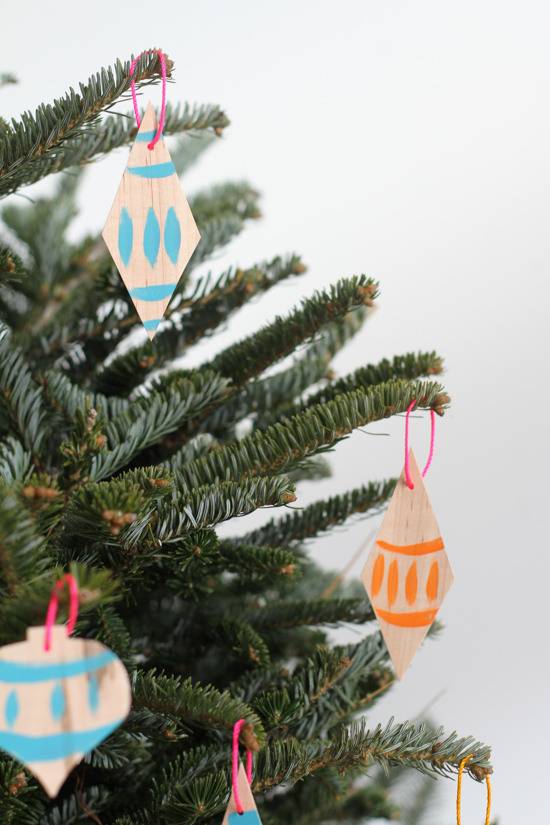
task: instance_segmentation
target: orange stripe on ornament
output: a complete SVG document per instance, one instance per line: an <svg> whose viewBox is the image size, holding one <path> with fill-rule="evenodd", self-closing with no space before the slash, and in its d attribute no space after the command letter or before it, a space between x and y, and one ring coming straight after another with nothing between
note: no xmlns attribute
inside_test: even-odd
<svg viewBox="0 0 550 825"><path fill-rule="evenodd" d="M405 545L396 545L378 538L376 542L380 548L399 554L418 556L433 553L444 549L444 544L442 539L439 537L433 540L415 544Z"/></svg>
<svg viewBox="0 0 550 825"><path fill-rule="evenodd" d="M400 627L424 627L432 624L438 611L438 608L423 611L399 613L382 610L377 608L376 611L378 618L392 625Z"/></svg>

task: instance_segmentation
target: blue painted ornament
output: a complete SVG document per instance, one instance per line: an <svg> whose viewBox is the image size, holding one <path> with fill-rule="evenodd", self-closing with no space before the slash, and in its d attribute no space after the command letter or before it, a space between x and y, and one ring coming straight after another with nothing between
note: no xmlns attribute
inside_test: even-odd
<svg viewBox="0 0 550 825"><path fill-rule="evenodd" d="M75 765L123 722L131 707L131 691L128 675L122 663L114 653L97 641L67 637L67 627L59 625L50 628L49 650L45 649L45 627L28 628L26 641L0 647L0 748L25 765L40 782L50 797L55 797L66 778Z"/></svg>
<svg viewBox="0 0 550 825"><path fill-rule="evenodd" d="M135 307L150 338L154 337L183 271L201 238L163 137L153 142L158 126L154 108L150 103L144 114L121 182L102 234L111 255L128 290Z"/></svg>
<svg viewBox="0 0 550 825"><path fill-rule="evenodd" d="M244 767L239 760L239 767L225 814L222 825L262 825L261 821ZM235 798L235 791L237 789L238 799Z"/></svg>

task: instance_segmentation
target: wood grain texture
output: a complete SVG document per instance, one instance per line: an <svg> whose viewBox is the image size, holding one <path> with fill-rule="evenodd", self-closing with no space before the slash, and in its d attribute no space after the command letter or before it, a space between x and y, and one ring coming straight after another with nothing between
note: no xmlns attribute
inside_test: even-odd
<svg viewBox="0 0 550 825"><path fill-rule="evenodd" d="M234 795L232 790L228 805L223 820L222 825L261 825L261 820L259 816L252 792L246 776L246 772L242 763L240 761L237 779L237 784L240 800L245 816L239 814L235 804Z"/></svg>
<svg viewBox="0 0 550 825"><path fill-rule="evenodd" d="M411 491L406 484L404 470L398 482L363 572L362 579L377 617L397 675L402 678L435 618L446 594L452 584L453 577L438 526L414 454L410 452L410 468L414 487Z"/></svg>
<svg viewBox="0 0 550 825"><path fill-rule="evenodd" d="M67 637L65 626L60 625L53 628L50 651L44 651L45 627L34 627L27 629L27 640L0 648L0 747L22 762L39 781L50 797L55 797L69 773L82 758L120 725L130 710L131 692L127 671L114 653L97 641Z"/></svg>
<svg viewBox="0 0 550 825"><path fill-rule="evenodd" d="M144 115L124 173L106 222L102 235L150 338L154 336L181 275L200 239L200 235L165 143L162 137L150 151L148 144L157 129L157 121L154 108L150 103Z"/></svg>

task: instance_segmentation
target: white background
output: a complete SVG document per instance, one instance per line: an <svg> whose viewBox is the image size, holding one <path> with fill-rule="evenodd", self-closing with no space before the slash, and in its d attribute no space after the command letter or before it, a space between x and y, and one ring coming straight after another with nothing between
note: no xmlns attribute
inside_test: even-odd
<svg viewBox="0 0 550 825"><path fill-rule="evenodd" d="M302 253L310 268L306 277L284 285L240 316L214 346L244 333L314 289L344 275L367 272L382 281L378 312L336 365L342 374L362 363L416 349L437 349L446 359L445 382L453 398L452 410L438 425L436 459L427 481L457 580L442 609L445 634L422 648L404 682L377 706L371 721L413 717L436 697L430 714L449 729L476 736L494 747L494 810L503 825L547 822L549 656L547 638L550 567L545 512L548 485L548 294L550 14L545 2L431 1L252 2L100 0L89 3L59 2L11 4L2 11L1 69L17 72L21 83L0 92L0 114L13 115L59 95L103 66L147 47L160 46L176 61L175 83L169 87L170 99L220 102L233 120L225 138L208 153L186 181L188 190L225 178L248 178L264 192L265 219L241 237L221 260L248 264L287 250ZM370 429L393 434L390 439L356 435L337 449L332 480L299 487L299 503L399 472L402 460L402 418ZM100 231L125 164L125 149L88 172L77 230ZM340 569L373 525L365 522L316 543L312 549L324 562ZM482 822L483 787L465 782L464 822ZM435 823L452 823L455 783L441 780ZM414 421L413 441L420 456L427 442L427 420ZM146 95L159 101L158 87Z"/></svg>

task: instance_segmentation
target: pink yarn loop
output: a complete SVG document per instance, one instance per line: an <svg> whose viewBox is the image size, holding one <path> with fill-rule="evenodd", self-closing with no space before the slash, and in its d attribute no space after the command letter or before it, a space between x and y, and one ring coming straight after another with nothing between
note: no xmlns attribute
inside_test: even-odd
<svg viewBox="0 0 550 825"><path fill-rule="evenodd" d="M410 490L414 489L414 483L411 476L410 469L409 431L409 421L410 415L417 403L416 399L413 399L406 411L405 428L405 460L404 467L406 484ZM434 453L435 439L435 413L433 409L430 409L431 419L430 442L428 457L424 468L422 472L424 478L431 465Z"/></svg>
<svg viewBox="0 0 550 825"><path fill-rule="evenodd" d="M238 788L239 754L239 739L241 730L246 723L245 719L240 719L235 724L233 729L232 746L232 788L235 805L238 814L242 815L244 812L240 798ZM247 749L246 758L246 772L248 783L251 784L252 780L252 773L253 755L251 751Z"/></svg>
<svg viewBox="0 0 550 825"><path fill-rule="evenodd" d="M161 66L162 84L162 94L160 116L157 131L153 138L147 145L148 149L152 150L162 135L165 123L166 109L166 95L167 79L166 60L165 56L161 50L146 50L133 59L130 65L129 75L131 79L131 92L136 122L139 130L141 122L138 105L136 92L135 81L133 77L138 60L145 54L155 53L158 55Z"/></svg>
<svg viewBox="0 0 550 825"><path fill-rule="evenodd" d="M78 617L79 597L78 586L76 580L71 574L67 573L55 583L51 596L46 615L45 629L44 650L49 651L51 647L51 642L52 628L55 623L57 615L59 603L59 594L65 584L68 586L69 594L69 616L67 624L67 635L69 636L73 631Z"/></svg>

